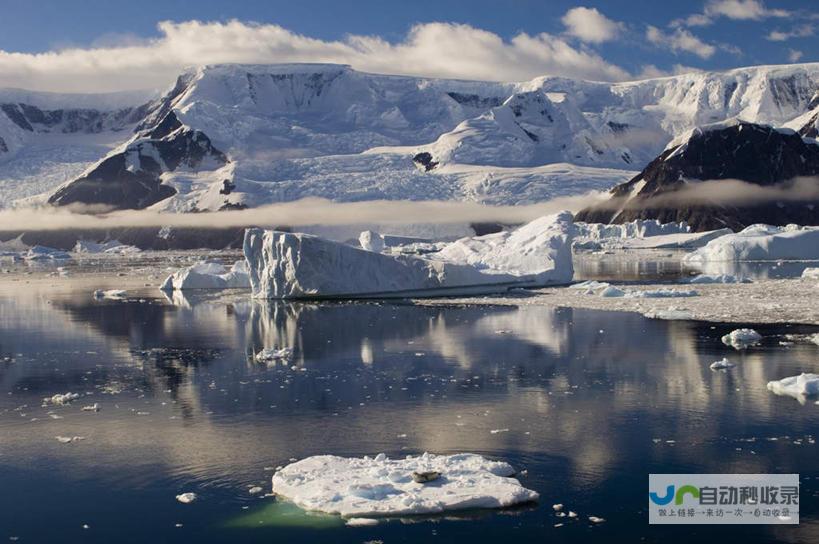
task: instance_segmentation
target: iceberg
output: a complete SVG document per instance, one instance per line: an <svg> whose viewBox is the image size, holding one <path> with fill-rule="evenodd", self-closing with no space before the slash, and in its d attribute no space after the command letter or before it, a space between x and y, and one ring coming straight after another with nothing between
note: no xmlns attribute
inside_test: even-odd
<svg viewBox="0 0 819 544"><path fill-rule="evenodd" d="M819 395L819 374L803 373L798 376L793 376L778 380L768 382L767 389L777 395L791 396L804 403L806 397L811 396Z"/></svg>
<svg viewBox="0 0 819 544"><path fill-rule="evenodd" d="M222 263L206 262L200 262L169 275L159 288L163 291L205 289L250 288L250 283L246 261L236 261L229 270Z"/></svg>
<svg viewBox="0 0 819 544"><path fill-rule="evenodd" d="M437 455L425 453L420 456L392 459L381 453L375 457L349 458L327 455L313 456L288 465L275 473L272 478L272 491L306 510L339 515L346 518L378 517L432 514L469 509L502 508L538 500L539 494L522 486L518 480L512 477L516 472L512 466L504 462L490 460L474 454ZM426 483L416 482L412 474L423 474L437 472L439 477Z"/></svg>
<svg viewBox="0 0 819 544"><path fill-rule="evenodd" d="M397 298L476 294L502 292L517 287L537 287L569 283L573 276L571 242L574 231L571 212L562 212L554 215L542 217L514 230L461 239L443 246L441 250L421 257L378 253L300 233L289 233L256 228L245 231L244 252L249 268L250 281L254 297L273 299L308 298Z"/></svg>
<svg viewBox="0 0 819 544"><path fill-rule="evenodd" d="M683 280L683 283L696 284L723 284L746 283L753 283L750 279L740 276L725 274L707 275L709 274L700 274Z"/></svg>
<svg viewBox="0 0 819 544"><path fill-rule="evenodd" d="M694 264L725 261L730 262L784 260L796 261L809 260L819 260L819 227L802 227L795 225L780 227L759 224L749 226L738 233L724 235L709 242L703 247L685 256L684 262Z"/></svg>

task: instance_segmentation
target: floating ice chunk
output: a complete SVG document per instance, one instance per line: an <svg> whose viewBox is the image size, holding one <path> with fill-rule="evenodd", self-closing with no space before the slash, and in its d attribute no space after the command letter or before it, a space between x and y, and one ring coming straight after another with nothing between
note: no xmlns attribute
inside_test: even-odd
<svg viewBox="0 0 819 544"><path fill-rule="evenodd" d="M606 521L604 520L606 519L595 516L589 516L588 519L591 523L596 524L602 523Z"/></svg>
<svg viewBox="0 0 819 544"><path fill-rule="evenodd" d="M626 298L681 298L694 297L699 295L698 291L692 290L654 289L656 290L648 290L642 291L638 290L634 291L628 291L624 294Z"/></svg>
<svg viewBox="0 0 819 544"><path fill-rule="evenodd" d="M703 247L685 256L684 261L690 263L699 263L725 261L735 262L740 261L799 260L819 260L819 227L801 227L794 225L783 227L764 225L752 225L738 233L725 235L711 241Z"/></svg>
<svg viewBox="0 0 819 544"><path fill-rule="evenodd" d="M590 290L594 291L599 289L603 289L609 286L610 284L606 282L602 282L594 280L588 280L571 285L566 288L570 289L585 290Z"/></svg>
<svg viewBox="0 0 819 544"><path fill-rule="evenodd" d="M816 333L810 336L810 339L814 344L819 345L819 333Z"/></svg>
<svg viewBox="0 0 819 544"><path fill-rule="evenodd" d="M819 394L819 374L802 373L798 376L789 377L776 381L770 381L767 385L768 390L778 395L790 396L795 398L804 404L806 397Z"/></svg>
<svg viewBox="0 0 819 544"><path fill-rule="evenodd" d="M345 525L352 527L374 526L378 524L379 520L371 518L363 518L358 517L347 519Z"/></svg>
<svg viewBox="0 0 819 544"><path fill-rule="evenodd" d="M267 362L283 360L289 360L293 354L293 348L283 348L279 349L273 348L265 348L254 355L257 362Z"/></svg>
<svg viewBox="0 0 819 544"><path fill-rule="evenodd" d="M555 504L552 506L553 510L557 512L562 511L564 505L559 503L560 504Z"/></svg>
<svg viewBox="0 0 819 544"><path fill-rule="evenodd" d="M109 254L120 254L124 255L142 252L138 247L121 243L117 240L113 240L105 242L96 242L84 240L78 240L73 249L73 253L88 254L98 254L102 253Z"/></svg>
<svg viewBox="0 0 819 544"><path fill-rule="evenodd" d="M738 350L745 349L751 346L757 345L761 341L762 337L759 333L752 329L742 328L744 329L737 329L728 334L723 336L721 340L724 344L733 347Z"/></svg>
<svg viewBox="0 0 819 544"><path fill-rule="evenodd" d="M420 456L392 460L384 457L345 458L334 456L314 456L286 466L272 477L273 492L290 500L305 510L318 511L350 517L375 517L441 513L447 511L480 508L500 508L537 500L539 493L525 488L512 476L516 471L507 463L489 460L475 454L435 455L426 453ZM410 476L414 472L438 471L441 477L429 484L415 483Z"/></svg>
<svg viewBox="0 0 819 544"><path fill-rule="evenodd" d="M65 444L72 443L80 441L85 440L85 437L79 436L56 436L55 439L61 443Z"/></svg>
<svg viewBox="0 0 819 544"><path fill-rule="evenodd" d="M176 496L176 500L182 503L187 504L194 502L197 498L196 494L192 492L186 492Z"/></svg>
<svg viewBox="0 0 819 544"><path fill-rule="evenodd" d="M78 399L81 396L78 394L69 392L62 394L56 394L51 397L47 397L43 399L44 403L48 404L61 405L68 404L74 400Z"/></svg>
<svg viewBox="0 0 819 544"><path fill-rule="evenodd" d="M263 488L259 486L253 486L248 489L248 493L254 495L261 493L263 490Z"/></svg>
<svg viewBox="0 0 819 544"><path fill-rule="evenodd" d="M685 280L685 283L696 284L723 284L746 283L751 283L752 281L748 278L725 274L713 275L701 274Z"/></svg>
<svg viewBox="0 0 819 544"><path fill-rule="evenodd" d="M359 243L364 250L381 253L385 246L384 238L378 233L370 230L362 231L359 237Z"/></svg>
<svg viewBox="0 0 819 544"><path fill-rule="evenodd" d="M97 402L92 405L83 406L82 411L95 412L99 412L100 408L100 406Z"/></svg>
<svg viewBox="0 0 819 544"><path fill-rule="evenodd" d="M642 314L651 319L672 320L689 320L695 318L692 312L688 310L678 308L670 307L671 308L648 311Z"/></svg>
<svg viewBox="0 0 819 544"><path fill-rule="evenodd" d="M819 279L819 268L815 267L810 267L803 270L801 277L811 279Z"/></svg>
<svg viewBox="0 0 819 544"><path fill-rule="evenodd" d="M735 364L731 362L726 358L722 358L724 359L711 363L710 368L712 370L721 370L731 368L735 366Z"/></svg>
<svg viewBox="0 0 819 544"><path fill-rule="evenodd" d="M22 258L29 261L67 260L72 258L70 254L61 250L38 245L32 247L26 252L22 254Z"/></svg>
<svg viewBox="0 0 819 544"><path fill-rule="evenodd" d="M262 298L385 298L502 292L514 287L536 287L570 282L573 274L570 242L573 232L572 215L568 211L536 220L515 230L458 240L423 258L404 255L387 255L368 251L308 235L251 229L245 232L244 250L249 269L254 296Z"/></svg>
<svg viewBox="0 0 819 544"><path fill-rule="evenodd" d="M230 269L219 263L207 262L200 262L174 273L167 277L160 287L163 291L205 289L250 288L250 281L248 276L247 263L242 260L234 263Z"/></svg>
<svg viewBox="0 0 819 544"><path fill-rule="evenodd" d="M95 290L93 294L94 298L99 299L121 299L127 297L127 291L120 289L112 289L110 290Z"/></svg>
<svg viewBox="0 0 819 544"><path fill-rule="evenodd" d="M609 285L600 292L599 296L605 298L612 298L623 297L626 295L625 291L613 286Z"/></svg>

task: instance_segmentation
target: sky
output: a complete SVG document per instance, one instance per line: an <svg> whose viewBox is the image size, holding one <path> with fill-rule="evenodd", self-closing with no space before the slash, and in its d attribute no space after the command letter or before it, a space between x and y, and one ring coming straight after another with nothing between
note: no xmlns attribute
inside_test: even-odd
<svg viewBox="0 0 819 544"><path fill-rule="evenodd" d="M363 71L437 77L496 80L527 80L544 74L613 82L699 70L718 70L751 65L819 61L819 3L793 0L609 1L519 0L403 0L287 0L196 0L0 0L0 86L63 92L114 91L168 86L179 72L190 65L229 62L341 62Z"/></svg>

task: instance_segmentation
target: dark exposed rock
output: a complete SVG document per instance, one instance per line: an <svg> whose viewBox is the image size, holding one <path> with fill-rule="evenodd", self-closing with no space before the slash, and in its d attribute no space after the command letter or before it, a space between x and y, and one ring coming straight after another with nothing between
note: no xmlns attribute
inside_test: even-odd
<svg viewBox="0 0 819 544"><path fill-rule="evenodd" d="M436 471L426 471L424 472L413 472L411 476L415 483L426 483L434 481L440 478L441 474Z"/></svg>
<svg viewBox="0 0 819 544"><path fill-rule="evenodd" d="M137 139L126 147L124 151L109 156L84 176L58 189L49 199L49 203L60 206L74 204L98 204L117 209L141 209L174 195L176 191L171 187L161 184L160 174L172 171L183 165L192 168L198 167L206 158L224 165L227 161L226 155L213 147L208 137L202 132L184 127L172 112L151 129L146 131L144 139Z"/></svg>
<svg viewBox="0 0 819 544"><path fill-rule="evenodd" d="M417 166L421 167L426 171L430 171L434 169L439 163L433 160L433 156L428 152L422 152L417 154L413 157L413 161Z"/></svg>
<svg viewBox="0 0 819 544"><path fill-rule="evenodd" d="M120 130L139 121L145 115L148 104L135 108L126 108L110 111L105 111L93 109L61 109L47 110L25 103L5 103L0 105L0 110L16 125L25 131L46 133L51 132L59 132L68 134L79 133L97 133L107 130Z"/></svg>
<svg viewBox="0 0 819 544"><path fill-rule="evenodd" d="M0 137L0 152L8 152L8 150L9 150L7 145L2 137Z"/></svg>
<svg viewBox="0 0 819 544"><path fill-rule="evenodd" d="M237 211L246 209L249 207L243 203L233 203L227 200L225 200L223 205L219 209L218 211Z"/></svg>
<svg viewBox="0 0 819 544"><path fill-rule="evenodd" d="M460 104L466 106L486 109L499 106L503 103L503 99L498 97L482 97L476 94L472 94L453 92L446 93L454 100Z"/></svg>
<svg viewBox="0 0 819 544"><path fill-rule="evenodd" d="M739 180L762 187L789 189L795 178L819 175L819 146L805 141L796 133L753 123L738 122L694 131L690 137L679 145L667 149L634 178L613 188L609 202L583 210L576 215L576 221L611 223L622 223L638 219L656 219L662 222L686 221L696 232L726 227L738 230L754 223L781 225L789 223L819 225L819 202L773 201L731 205L707 202L708 194L698 195L697 204L685 199L674 199L674 193L684 188L691 191L693 180Z"/></svg>
<svg viewBox="0 0 819 544"><path fill-rule="evenodd" d="M223 185L222 189L220 189L219 193L225 195L230 195L232 191L236 188L236 185L229 180L225 179L227 180L223 180Z"/></svg>

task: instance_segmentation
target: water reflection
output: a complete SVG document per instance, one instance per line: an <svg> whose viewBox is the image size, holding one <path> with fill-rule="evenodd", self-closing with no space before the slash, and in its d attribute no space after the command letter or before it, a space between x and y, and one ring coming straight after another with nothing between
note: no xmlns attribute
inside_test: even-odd
<svg viewBox="0 0 819 544"><path fill-rule="evenodd" d="M201 539L216 541L249 524L281 517L290 521L253 537L264 540L276 535L310 542L309 526L271 503L246 494L248 484L269 485L270 468L307 455L472 451L502 457L529 470L524 483L542 493L544 502L535 512L518 512L514 518L491 516L436 529L483 542L507 523L515 523L523 540L551 537L550 504L560 501L612 521L596 529L612 538L677 537L643 523L643 486L622 484L650 471L756 472L792 470L811 475L819 472L813 442L817 406L769 394L766 381L815 369L819 347L806 343L779 345L785 334L815 332L808 327L757 326L767 340L747 353L735 352L718 341L731 327L644 319L641 315L539 307L419 306L398 303L322 304L252 302L242 293L159 299L137 294L125 301L92 300L87 291L19 291L0 297L0 457L0 476L12 492L0 497L0 525L42 541L94 509L100 494L129 501L127 511L152 512L161 503L169 514L141 523L116 510L97 522L101 536L112 538L125 527L136 539L174 536L174 516L188 515L186 526L203 528ZM24 506L12 498L46 470L55 484L83 490L73 502L61 503L45 489L29 491L53 520L53 528L25 523ZM815 515L813 480L805 480L802 537L818 536L810 524ZM294 349L288 364L258 364L252 354L272 347ZM69 391L83 393L83 399L65 407L40 406L43 397ZM196 509L179 510L172 497L181 490L195 490L204 496ZM729 372L712 372L707 365L725 356L738 364ZM341 541L361 541L359 534L330 523ZM67 446L54 441L56 435L85 436L87 440ZM774 532L742 532L750 541L775 537ZM81 405L100 402L100 413L81 412ZM593 533L574 534L573 538L594 540ZM402 531L389 525L378 534Z"/></svg>

